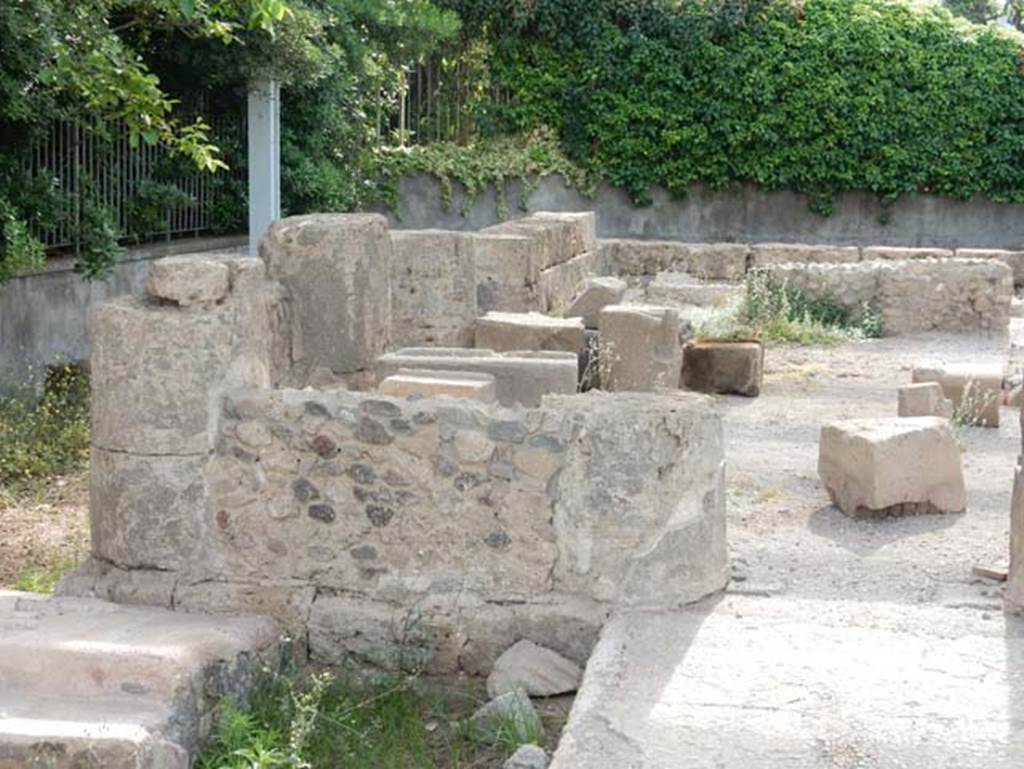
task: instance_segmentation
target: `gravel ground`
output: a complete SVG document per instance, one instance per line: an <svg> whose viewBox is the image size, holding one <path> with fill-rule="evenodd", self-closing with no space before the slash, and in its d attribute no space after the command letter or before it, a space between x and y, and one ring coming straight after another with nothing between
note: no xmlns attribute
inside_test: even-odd
<svg viewBox="0 0 1024 769"><path fill-rule="evenodd" d="M89 545L88 518L88 488L86 474L51 479L38 494L28 498L13 500L0 496L0 588L12 588L19 579L33 573L40 575L65 571L87 553Z"/></svg>
<svg viewBox="0 0 1024 769"><path fill-rule="evenodd" d="M1010 353L1009 336L924 335L847 343L832 349L781 347L767 350L765 386L759 399L720 397L727 439L729 540L734 574L731 592L759 594L785 594L798 598L865 600L975 608L985 616L1000 609L1001 585L972 575L972 566L1006 568L1008 558L1009 508L1013 471L1021 442L1017 408L1003 407L999 429L971 428L963 430L964 468L969 500L966 513L855 522L832 507L817 474L818 431L825 421L844 418L895 416L898 385L909 383L913 362L927 358L959 363L1006 363ZM1010 335L1015 339L1021 330L1015 323Z"/></svg>

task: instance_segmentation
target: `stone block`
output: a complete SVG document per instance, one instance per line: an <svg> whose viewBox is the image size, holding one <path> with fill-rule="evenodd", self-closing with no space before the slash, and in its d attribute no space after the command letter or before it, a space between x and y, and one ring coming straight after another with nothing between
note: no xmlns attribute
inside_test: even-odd
<svg viewBox="0 0 1024 769"><path fill-rule="evenodd" d="M487 681L488 696L495 697L516 689L521 689L531 696L546 697L575 692L581 682L583 671L577 664L552 650L524 639L519 641L503 653L495 662Z"/></svg>
<svg viewBox="0 0 1024 769"><path fill-rule="evenodd" d="M278 333L274 324L275 297L262 279L262 267L255 259L238 260L243 268L255 262L260 272L248 287L242 279L220 304L184 307L156 303L125 296L98 306L91 317L92 443L104 449L152 455L202 453L212 446L208 429L220 392L238 386L267 386L271 383L273 346Z"/></svg>
<svg viewBox="0 0 1024 769"><path fill-rule="evenodd" d="M839 246L780 243L758 243L750 245L750 266L757 267L790 263L853 263L861 260L860 249L856 246L843 247Z"/></svg>
<svg viewBox="0 0 1024 769"><path fill-rule="evenodd" d="M598 325L599 313L605 306L619 304L622 300L628 286L622 279L614 277L591 277L586 280L579 294L566 311L566 317L579 317L583 319L584 326L589 329L596 329Z"/></svg>
<svg viewBox="0 0 1024 769"><path fill-rule="evenodd" d="M660 272L646 288L646 302L653 305L677 308L693 307L721 307L737 303L743 298L745 289L742 284L714 283L699 281L689 274L676 272Z"/></svg>
<svg viewBox="0 0 1024 769"><path fill-rule="evenodd" d="M930 259L946 259L951 258L955 255L952 249L925 247L872 246L861 248L861 260L868 261L876 260L899 261Z"/></svg>
<svg viewBox="0 0 1024 769"><path fill-rule="evenodd" d="M472 235L477 285L477 303L479 312L498 311L518 312L541 311L546 309L538 288L541 260L535 239L527 235L485 230Z"/></svg>
<svg viewBox="0 0 1024 769"><path fill-rule="evenodd" d="M544 312L557 315L565 315L568 307L588 279L600 272L600 255L596 250L580 254L564 262L541 271L537 288L541 298L541 305Z"/></svg>
<svg viewBox="0 0 1024 769"><path fill-rule="evenodd" d="M949 419L953 417L953 405L951 400L946 398L941 385L937 382L925 382L917 384L913 384L901 387L898 391L898 417L909 417L933 416Z"/></svg>
<svg viewBox="0 0 1024 769"><path fill-rule="evenodd" d="M1010 529L1010 563L1006 591L1007 609L1017 612L1024 612L1024 454L1018 456L1014 474L1014 482L1011 500ZM1022 430L1024 430L1024 412L1021 413Z"/></svg>
<svg viewBox="0 0 1024 769"><path fill-rule="evenodd" d="M954 255L958 258L973 259L988 259L1000 261L1008 265L1013 273L1013 283L1018 286L1024 284L1024 251L1015 250L957 248Z"/></svg>
<svg viewBox="0 0 1024 769"><path fill-rule="evenodd" d="M194 256L172 256L159 259L151 263L146 282L146 292L150 297L171 302L184 307L195 304L210 303L223 299L229 291L229 266L222 261Z"/></svg>
<svg viewBox="0 0 1024 769"><path fill-rule="evenodd" d="M207 459L206 454L178 456L151 456L111 451L93 445L90 461L90 515L92 554L123 568L175 569L188 562L207 537L204 480L203 474Z"/></svg>
<svg viewBox="0 0 1024 769"><path fill-rule="evenodd" d="M392 343L398 346L438 345L443 346L472 346L473 324L478 314L476 274L472 234L438 230L409 231L405 230L391 230L393 252L391 270L392 312Z"/></svg>
<svg viewBox="0 0 1024 769"><path fill-rule="evenodd" d="M685 388L706 393L734 394L752 397L759 396L763 377L764 350L761 343L754 341L698 341L685 345L682 372L682 383Z"/></svg>
<svg viewBox="0 0 1024 769"><path fill-rule="evenodd" d="M516 235L529 238L532 242L537 267L542 270L566 262L583 253L596 250L595 220L593 212L571 214L541 212L508 221L480 230L481 234Z"/></svg>
<svg viewBox="0 0 1024 769"><path fill-rule="evenodd" d="M912 371L912 383L936 382L941 386L944 396L951 401L953 410L959 420L971 425L987 427L999 427L1004 375L1003 367L999 365L954 364L922 363L915 366Z"/></svg>
<svg viewBox="0 0 1024 769"><path fill-rule="evenodd" d="M583 321L579 318L558 318L536 313L512 313L490 312L476 320L475 341L477 348L493 350L499 352L522 351L565 351L579 355L583 353L585 346Z"/></svg>
<svg viewBox="0 0 1024 769"><path fill-rule="evenodd" d="M741 280L746 272L749 247L744 244L722 243L713 244L650 240L604 239L599 242L603 263L611 273L632 276L652 275L669 270L687 272L700 278L714 280Z"/></svg>
<svg viewBox="0 0 1024 769"><path fill-rule="evenodd" d="M721 590L727 582L724 479L724 443L721 420L708 396L667 389L656 393L591 393L581 396L548 396L544 409L564 413L565 425L579 425L574 438L566 447L565 464L552 488L559 553L553 574L555 589L617 606L671 608ZM532 633L529 638L562 651L544 638Z"/></svg>
<svg viewBox="0 0 1024 769"><path fill-rule="evenodd" d="M653 390L661 388L678 389L682 362L681 321L676 309L649 305L615 305L603 308L599 316L601 375L602 387L610 391L625 390Z"/></svg>
<svg viewBox="0 0 1024 769"><path fill-rule="evenodd" d="M530 407L540 405L542 396L549 393L576 393L578 378L578 357L572 353L543 351L499 354L492 350L468 350L456 348L406 348L383 356L378 360L377 373L380 380L401 370L467 371L491 374L495 378L498 402L505 406L520 405Z"/></svg>
<svg viewBox="0 0 1024 769"><path fill-rule="evenodd" d="M260 245L260 255L267 264L269 275L284 286L291 320L291 358L295 372L292 381L300 385L314 368L324 367L339 375L369 369L391 342L391 272L392 244L385 217L375 214L317 214L282 219L273 223Z"/></svg>
<svg viewBox="0 0 1024 769"><path fill-rule="evenodd" d="M576 254L595 251L599 248L596 233L596 213L591 211L583 212L536 212L531 217L541 221L556 221L568 223L571 228L571 250Z"/></svg>
<svg viewBox="0 0 1024 769"><path fill-rule="evenodd" d="M860 419L826 424L821 431L819 450L819 474L834 504L846 514L856 518L906 514L960 512L967 507L960 450L948 420L935 417L912 417L885 419Z"/></svg>
<svg viewBox="0 0 1024 769"><path fill-rule="evenodd" d="M378 388L381 394L393 397L448 397L473 400L483 403L496 403L495 378L491 374L453 371L401 370L396 374L382 380Z"/></svg>

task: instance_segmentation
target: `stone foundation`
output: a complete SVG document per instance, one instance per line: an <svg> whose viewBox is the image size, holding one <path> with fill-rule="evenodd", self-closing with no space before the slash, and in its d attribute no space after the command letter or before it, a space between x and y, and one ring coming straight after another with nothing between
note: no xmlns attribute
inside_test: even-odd
<svg viewBox="0 0 1024 769"><path fill-rule="evenodd" d="M536 311L569 304L600 264L591 215L537 216L483 233L389 233L376 216L312 216L278 221L260 246L263 260L182 260L156 263L148 297L103 305L95 319L93 464L91 480L92 560L64 582L63 591L187 611L269 614L317 661L484 675L500 652L524 637L582 663L609 614L621 608L671 609L722 589L727 581L721 422L709 398L681 391L577 394L579 355L586 341L582 323L497 316L500 333L541 333L540 348L567 344L571 351L497 352L450 347L393 348L395 338L466 343L488 303ZM673 312L657 330L669 343L667 371L678 381L679 324ZM364 389L397 372L387 394Z"/></svg>

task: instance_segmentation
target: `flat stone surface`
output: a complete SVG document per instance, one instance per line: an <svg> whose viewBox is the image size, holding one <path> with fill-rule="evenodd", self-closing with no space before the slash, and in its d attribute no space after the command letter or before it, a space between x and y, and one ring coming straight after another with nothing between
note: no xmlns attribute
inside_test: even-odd
<svg viewBox="0 0 1024 769"><path fill-rule="evenodd" d="M677 769L682 766L715 769L940 769L1016 769L1024 752L1024 620L999 616L980 622L975 612L848 600L827 601L729 596L717 603L706 603L678 613L624 615L609 622L588 665L584 683L553 761L551 769Z"/></svg>
<svg viewBox="0 0 1024 769"><path fill-rule="evenodd" d="M181 306L218 301L227 295L229 289L230 271L228 265L222 261L194 256L170 256L154 261L150 267L146 283L147 294L151 297L173 302Z"/></svg>
<svg viewBox="0 0 1024 769"><path fill-rule="evenodd" d="M408 397L412 396L429 397L443 396L475 400L485 403L492 403L496 401L495 378L487 373L430 371L423 371L402 371L386 378L380 383L378 390L383 394L396 397Z"/></svg>
<svg viewBox="0 0 1024 769"><path fill-rule="evenodd" d="M475 347L500 352L525 351L561 351L582 354L585 348L584 324L580 317L558 318L535 312L523 313L488 312L485 316L478 318L475 325Z"/></svg>
<svg viewBox="0 0 1024 769"><path fill-rule="evenodd" d="M209 734L211 709L221 694L243 694L260 656L274 649L279 638L275 625L268 619L215 617L123 606L88 598L50 598L13 591L0 591L0 768L21 767L102 767L112 769L187 769L188 755Z"/></svg>

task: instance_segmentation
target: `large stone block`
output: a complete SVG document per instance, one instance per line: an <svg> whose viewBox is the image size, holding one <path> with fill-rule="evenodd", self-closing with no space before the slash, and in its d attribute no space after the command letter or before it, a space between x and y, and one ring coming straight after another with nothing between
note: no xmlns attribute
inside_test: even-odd
<svg viewBox="0 0 1024 769"><path fill-rule="evenodd" d="M214 302L223 299L229 291L230 273L229 266L224 261L196 256L171 256L156 260L151 264L146 282L146 292L150 297L175 303L181 306Z"/></svg>
<svg viewBox="0 0 1024 769"><path fill-rule="evenodd" d="M176 569L189 562L206 543L208 532L206 528L206 492L203 473L207 460L207 454L179 456L148 456L108 450L95 446L91 449L90 488L91 543L93 555L126 568Z"/></svg>
<svg viewBox="0 0 1024 769"><path fill-rule="evenodd" d="M860 249L856 246L841 247L837 246L780 243L759 243L750 245L750 266L761 267L772 265L790 263L849 263L861 261Z"/></svg>
<svg viewBox="0 0 1024 769"><path fill-rule="evenodd" d="M544 270L539 275L538 289L541 299L541 305L545 312L563 316L570 304L587 280L601 271L600 256L597 251L583 253L568 260Z"/></svg>
<svg viewBox="0 0 1024 769"><path fill-rule="evenodd" d="M234 276L234 288L220 304L179 306L131 297L119 298L96 307L91 320L93 344L91 360L92 394L92 443L105 449L143 454L185 454L207 452L212 444L208 429L222 391L237 386L267 386L271 383L273 344L279 334L275 321L276 296L263 278L263 267L256 259L237 259L223 264ZM182 268L191 275L190 265Z"/></svg>
<svg viewBox="0 0 1024 769"><path fill-rule="evenodd" d="M616 305L604 308L599 315L601 381L602 387L609 391L626 390L642 391L678 387L682 363L681 322L676 309L647 305Z"/></svg>
<svg viewBox="0 0 1024 769"><path fill-rule="evenodd" d="M393 397L449 397L473 400L485 403L497 402L495 378L491 374L454 371L401 370L396 374L385 378L377 388L381 394Z"/></svg>
<svg viewBox="0 0 1024 769"><path fill-rule="evenodd" d="M293 382L301 384L317 368L325 368L339 375L369 369L390 344L392 243L384 217L376 214L318 214L281 219L272 225L260 245L260 254L268 266L269 275L285 287L291 318L291 358L294 369Z"/></svg>
<svg viewBox="0 0 1024 769"><path fill-rule="evenodd" d="M953 416L953 404L951 400L945 397L942 387L938 382L924 382L901 387L898 391L898 416L905 417L934 416L949 419Z"/></svg>
<svg viewBox="0 0 1024 769"><path fill-rule="evenodd" d="M819 450L819 474L835 505L852 518L935 512L960 512L966 508L966 500L960 450L948 420L935 417L914 417L885 419L862 419L826 424L821 431Z"/></svg>
<svg viewBox="0 0 1024 769"><path fill-rule="evenodd" d="M697 599L724 587L727 580L723 435L721 421L708 397L676 390L653 393L592 393L580 397L551 396L545 400L545 408L562 412L567 423L582 426L568 447L564 468L557 478L554 526L558 532L559 555L554 573L556 588L624 606L667 608Z"/></svg>
<svg viewBox="0 0 1024 769"><path fill-rule="evenodd" d="M957 248L954 255L958 258L973 259L988 259L1000 261L1008 265L1013 273L1013 280L1015 285L1024 284L1024 251L1014 250Z"/></svg>
<svg viewBox="0 0 1024 769"><path fill-rule="evenodd" d="M946 259L954 257L953 249L937 248L903 247L888 246L873 246L860 249L863 261L881 260L892 261L900 261L930 259Z"/></svg>
<svg viewBox="0 0 1024 769"><path fill-rule="evenodd" d="M585 281L579 294L566 311L566 317L581 317L586 328L595 330L598 326L599 314L604 307L620 303L628 287L625 281L615 277L591 277Z"/></svg>
<svg viewBox="0 0 1024 769"><path fill-rule="evenodd" d="M919 363L912 369L912 381L916 384L933 382L939 384L946 399L951 400L952 407L959 420L970 425L989 427L999 427L1004 371L1001 365Z"/></svg>
<svg viewBox="0 0 1024 769"><path fill-rule="evenodd" d="M1014 475L1014 483L1011 501L1010 532L1010 566L1006 594L1007 608L1016 612L1024 612L1024 464L1019 456Z"/></svg>
<svg viewBox="0 0 1024 769"><path fill-rule="evenodd" d="M481 234L518 235L532 239L537 267L542 270L565 262L585 252L596 250L595 219L592 212L562 214L542 212L498 224L481 230Z"/></svg>
<svg viewBox="0 0 1024 769"><path fill-rule="evenodd" d="M494 350L498 352L551 350L571 352L580 355L585 350L584 327L581 318L558 318L536 313L512 313L490 312L476 320L475 342L477 348Z"/></svg>
<svg viewBox="0 0 1024 769"><path fill-rule="evenodd" d="M564 352L522 352L499 354L492 350L469 350L454 348L405 348L381 357L378 361L377 374L380 379L396 373L402 369L416 370L421 369L440 371L470 371L490 374L495 378L499 403L503 405L538 406L546 393L572 393L576 391L578 379L578 356Z"/></svg>
<svg viewBox="0 0 1024 769"><path fill-rule="evenodd" d="M746 272L749 247L744 244L722 243L713 244L650 240L606 239L599 242L603 262L613 274L636 276L652 275L669 270L687 272L700 278L714 280L741 280Z"/></svg>
<svg viewBox="0 0 1024 769"><path fill-rule="evenodd" d="M519 312L540 311L546 309L538 288L541 258L538 252L536 240L528 235L499 232L482 231L473 235L477 289L478 312L497 311Z"/></svg>
<svg viewBox="0 0 1024 769"><path fill-rule="evenodd" d="M761 343L754 341L704 341L688 343L684 349L682 383L688 389L709 393L732 394L754 397L759 395L763 377L764 350Z"/></svg>
<svg viewBox="0 0 1024 769"><path fill-rule="evenodd" d="M392 343L398 346L438 345L443 346L471 346L473 337L473 324L478 314L475 260L472 234L437 230L412 231L394 230L391 234L393 253L391 271L392 303Z"/></svg>

